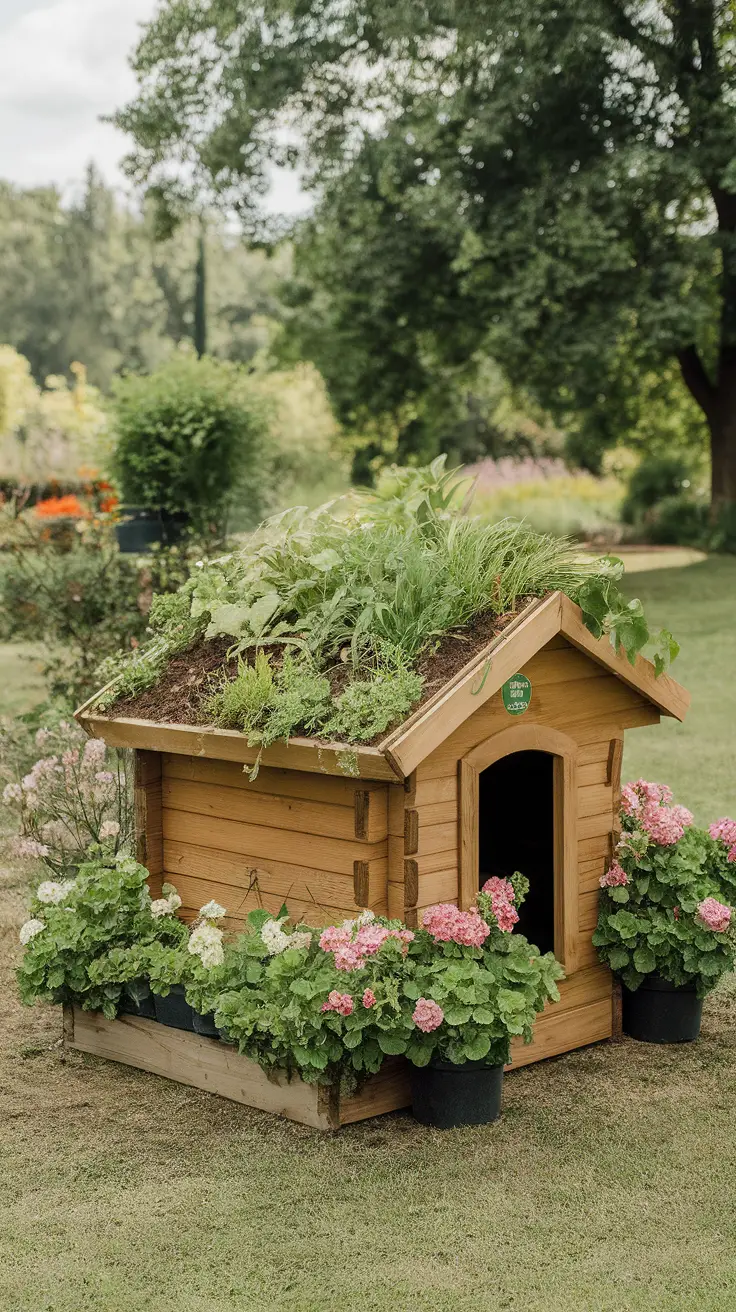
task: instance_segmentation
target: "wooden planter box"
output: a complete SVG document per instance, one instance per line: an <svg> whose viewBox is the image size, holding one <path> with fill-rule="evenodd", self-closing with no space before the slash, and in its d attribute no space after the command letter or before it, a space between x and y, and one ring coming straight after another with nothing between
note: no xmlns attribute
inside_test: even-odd
<svg viewBox="0 0 736 1312"><path fill-rule="evenodd" d="M369 1078L356 1096L342 1098L337 1088L305 1083L298 1077L269 1078L259 1066L228 1044L136 1017L122 1016L114 1021L76 1007L64 1007L64 1038L66 1047L109 1059L323 1130L334 1130L341 1126L411 1105L407 1064L402 1059L388 1058L378 1074Z"/></svg>

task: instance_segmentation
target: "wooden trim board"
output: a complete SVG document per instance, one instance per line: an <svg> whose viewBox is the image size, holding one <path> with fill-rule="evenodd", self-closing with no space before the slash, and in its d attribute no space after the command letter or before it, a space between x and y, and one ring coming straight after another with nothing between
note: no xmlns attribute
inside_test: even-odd
<svg viewBox="0 0 736 1312"><path fill-rule="evenodd" d="M85 731L114 747L147 749L154 751L254 764L259 756L259 749L248 745L246 736L238 731L221 729L209 726L193 726L163 723L123 717L118 718L95 715L93 711L80 711L75 714ZM381 751L373 747L320 742L312 739L294 737L285 742L277 742L262 751L260 759L263 766L382 781L403 781L403 774L399 774ZM354 756L357 761L357 775L351 776L344 766L347 756Z"/></svg>
<svg viewBox="0 0 736 1312"><path fill-rule="evenodd" d="M356 1096L341 1099L336 1089L304 1082L298 1077L269 1078L256 1063L241 1055L231 1045L134 1016L122 1016L111 1022L100 1013L86 1012L77 1007L64 1007L64 1046L112 1060L323 1130L333 1130L342 1125L409 1106L411 1101L406 1064L390 1058L375 1077L370 1077Z"/></svg>

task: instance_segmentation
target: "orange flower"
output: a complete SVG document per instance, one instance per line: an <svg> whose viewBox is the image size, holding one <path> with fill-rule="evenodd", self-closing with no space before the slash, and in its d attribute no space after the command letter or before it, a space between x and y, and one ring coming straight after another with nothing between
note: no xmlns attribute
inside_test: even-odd
<svg viewBox="0 0 736 1312"><path fill-rule="evenodd" d="M89 509L83 505L75 495L68 494L63 496L53 496L41 501L37 502L34 508L37 515L43 518L70 517L79 519L91 517Z"/></svg>

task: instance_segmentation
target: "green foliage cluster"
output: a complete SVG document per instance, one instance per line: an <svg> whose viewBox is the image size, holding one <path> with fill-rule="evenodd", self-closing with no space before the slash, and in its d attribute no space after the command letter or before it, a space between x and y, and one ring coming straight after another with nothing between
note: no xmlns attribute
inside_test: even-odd
<svg viewBox="0 0 736 1312"><path fill-rule="evenodd" d="M627 876L627 883L602 889L598 923L592 939L601 959L620 975L625 985L634 991L646 976L655 972L675 985L695 983L700 997L712 990L722 975L734 968L736 941L733 930L715 932L698 917L698 908L708 897L723 896L722 889L709 868L713 845L707 834L695 827L688 827L678 842L663 847L651 841L628 817L624 817L626 828L615 858Z"/></svg>
<svg viewBox="0 0 736 1312"><path fill-rule="evenodd" d="M74 361L84 361L92 383L106 392L119 372L153 372L177 347L193 340L195 270L200 223L187 215L171 235L160 233L151 201L141 207L127 203L90 168L84 182L71 196L52 187L22 188L0 181L0 240L4 255L0 271L0 342L10 343L29 360L35 380L42 385L49 375L63 377ZM267 347L284 313L278 286L290 272L291 254L286 245L272 255L250 249L220 216L208 215L206 232L208 350L217 357L248 363Z"/></svg>
<svg viewBox="0 0 736 1312"><path fill-rule="evenodd" d="M130 375L116 380L112 389L112 413L116 441L114 461L124 503L187 516L196 533L223 529L228 508L236 500L247 508L256 523L265 509L269 485L266 453L268 426L264 405L248 386L246 374L235 365L181 353L168 361L159 370L148 376Z"/></svg>
<svg viewBox="0 0 736 1312"><path fill-rule="evenodd" d="M418 657L447 632L467 626L478 614L508 615L521 603L559 589L581 602L587 623L598 637L604 633L633 660L650 638L640 602L625 603L616 583L623 569L619 561L584 561L573 544L538 534L518 522L487 523L455 511L452 505L466 486L462 478L445 470L443 456L424 469L388 470L374 490L308 513L298 507L264 523L241 551L200 566L180 591L182 608L208 639L227 636L242 659L233 687L217 686L208 708L217 723L239 726L264 745L300 726L365 741L390 723L389 715L403 716L422 693L415 667ZM154 635L147 653L122 669L117 683L106 695L103 705L157 681L168 649L167 635L154 625ZM334 711L328 706L325 672L338 659L349 665L350 682L337 699ZM276 645L300 654L275 668L257 651ZM663 669L678 650L670 634L661 634L657 652L658 669Z"/></svg>
<svg viewBox="0 0 736 1312"><path fill-rule="evenodd" d="M154 622L166 636L166 656L156 668L161 671L176 646L177 626L166 617L167 591L182 586L200 549L194 542L182 547L163 547L144 559L119 554L112 525L106 517L80 522L69 540L51 533L30 511L7 520L6 546L0 571L0 636L5 640L43 641L42 665L50 696L72 707L90 695L99 684L100 675L111 678L122 653L127 656L146 635L150 609ZM187 645L197 631L184 607L182 644ZM155 651L147 651L146 662L155 665ZM128 670L128 679L135 684L135 663Z"/></svg>
<svg viewBox="0 0 736 1312"><path fill-rule="evenodd" d="M437 365L458 373L482 351L498 361L513 384L527 388L562 423L577 418L581 446L598 450L645 422L652 388L664 380L669 398L686 386L698 413L683 417L696 442L711 431L715 502L734 502L733 380L736 360L736 132L734 120L736 18L730 0L619 3L615 0L503 0L472 5L375 0L367 24L364 4L284 0L275 23L263 23L260 7L217 0L202 6L166 0L146 27L134 59L140 93L117 118L137 143L129 168L139 182L217 196L259 227L258 203L275 162L301 163L320 199L317 212L298 232L298 281L294 295L305 344L312 337L333 391L380 419L406 411L406 441L419 451ZM300 142L284 146L283 121L310 123ZM671 419L665 406L658 438L665 441Z"/></svg>
<svg viewBox="0 0 736 1312"><path fill-rule="evenodd" d="M123 949L156 941L173 946L187 939L187 927L176 918L152 916L147 870L129 857L120 856L112 861L103 854L93 855L82 865L60 902L47 902L34 895L31 904L31 918L44 926L29 939L17 975L21 999L30 1005L36 998L53 1003L73 1002L87 1010L100 1010L111 1019L117 1014L123 985L129 977L115 969L95 973L97 961L114 953L113 961L120 963Z"/></svg>
<svg viewBox="0 0 736 1312"><path fill-rule="evenodd" d="M214 1014L215 1023L241 1051L263 1067L296 1071L307 1081L355 1083L361 1076L378 1071L386 1055L405 1054L415 1065L426 1065L434 1055L458 1064L471 1060L506 1063L512 1037L530 1040L533 1022L548 1000L559 1000L556 984L563 972L552 953L542 954L523 937L499 930L488 895L479 894L478 907L490 930L481 948L437 941L427 930L408 931L397 921L385 921L368 914L341 926L349 941L358 942L360 926L382 934L355 971L337 968L333 951L319 947L320 931L299 926L289 933L286 907L277 921L262 909L249 913L246 932L225 946L222 963L206 968L187 948L187 929L171 915L152 920L139 866L120 862L114 872L86 866L80 874L80 892L70 894L71 912L47 912L47 928L32 938L19 976L24 999L74 1000L114 1016L124 988L133 995L148 982L154 993L165 995L176 985L184 986L188 1002L201 1014ZM432 999L444 1010L443 1022L430 1033L423 1032L412 1018L418 999ZM343 1013L325 1006L336 993L350 1004ZM513 880L518 905L529 882L517 875ZM89 922L94 931L82 938Z"/></svg>

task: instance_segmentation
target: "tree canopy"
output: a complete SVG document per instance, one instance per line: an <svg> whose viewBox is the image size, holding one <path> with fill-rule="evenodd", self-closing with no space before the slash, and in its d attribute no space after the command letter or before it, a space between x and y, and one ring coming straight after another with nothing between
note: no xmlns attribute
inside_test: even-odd
<svg viewBox="0 0 736 1312"><path fill-rule="evenodd" d="M139 180L173 192L208 188L254 225L273 163L298 163L323 201L307 232L313 277L337 298L331 311L337 330L359 334L366 345L357 386L370 394L382 363L386 403L411 394L425 360L465 363L480 349L495 355L514 382L526 384L557 415L581 414L599 428L631 420L631 377L663 372L674 363L710 427L715 503L736 503L736 16L728 0L257 0L165 0L133 59L141 93L117 118L138 142L130 169Z"/></svg>

